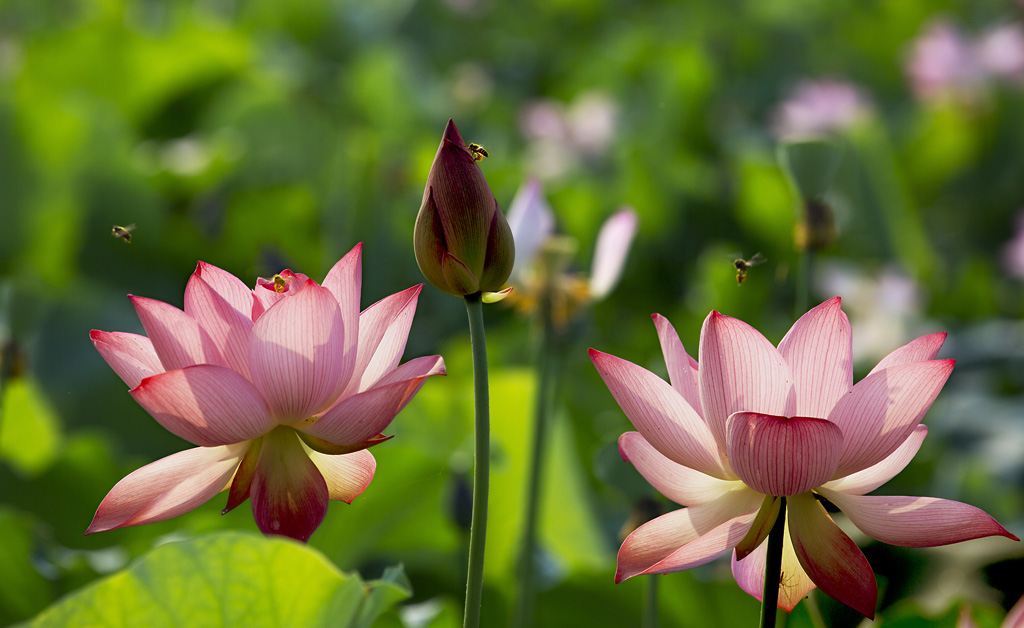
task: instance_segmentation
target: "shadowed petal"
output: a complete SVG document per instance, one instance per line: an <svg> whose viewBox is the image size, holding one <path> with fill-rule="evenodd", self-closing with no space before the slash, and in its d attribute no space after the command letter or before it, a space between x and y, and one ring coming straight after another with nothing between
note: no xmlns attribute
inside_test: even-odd
<svg viewBox="0 0 1024 628"><path fill-rule="evenodd" d="M726 449L726 421L733 412L748 411L792 417L795 400L792 389L792 378L788 364L782 354L755 329L742 321L712 311L706 319L701 332L699 352L699 382L703 416L722 452Z"/></svg>
<svg viewBox="0 0 1024 628"><path fill-rule="evenodd" d="M663 454L678 463L711 476L723 479L732 479L725 469L716 444L707 426L699 416L668 383L643 368L614 356L590 349L589 353L593 363L615 399L629 419L646 440Z"/></svg>
<svg viewBox="0 0 1024 628"><path fill-rule="evenodd" d="M841 509L860 530L879 541L905 547L931 547L945 545L988 536L1002 536L1018 540L984 511L973 506L954 501L928 497L886 496L865 496L847 495L827 490L820 490L821 494Z"/></svg>
<svg viewBox="0 0 1024 628"><path fill-rule="evenodd" d="M788 418L749 412L739 412L732 415L727 422L728 455L733 471L751 488L766 495L787 496L805 492L826 482L834 473L842 446L843 436L839 428L827 420L801 417Z"/></svg>
<svg viewBox="0 0 1024 628"><path fill-rule="evenodd" d="M130 299L165 370L173 370L207 362L198 324L182 310L163 302L142 297L129 296Z"/></svg>
<svg viewBox="0 0 1024 628"><path fill-rule="evenodd" d="M203 332L204 350L208 362L222 364L231 368L250 380L249 359L249 338L253 325L250 314L253 294L237 280L238 284L248 295L245 311L239 309L220 294L205 280L205 276L213 275L208 269L214 268L201 262L190 279L186 288L184 304L186 314L195 320Z"/></svg>
<svg viewBox="0 0 1024 628"><path fill-rule="evenodd" d="M823 592L869 618L874 617L877 600L877 586L873 572L865 557L852 540L836 526L825 510L809 492L788 498L790 535L797 556L806 573Z"/></svg>
<svg viewBox="0 0 1024 628"><path fill-rule="evenodd" d="M842 312L840 298L835 297L810 310L796 322L780 343L778 349L788 363L794 380L793 389L796 396L796 405L792 415L825 418L840 397L850 391L853 385L852 358L852 332L847 316Z"/></svg>
<svg viewBox="0 0 1024 628"><path fill-rule="evenodd" d="M697 377L698 369L693 368L693 360L685 350L675 330L667 318L658 314L652 315L657 331L672 387L677 391L692 408L699 412L701 408L701 404Z"/></svg>
<svg viewBox="0 0 1024 628"><path fill-rule="evenodd" d="M362 243L359 243L334 265L325 278L322 286L330 291L336 299L340 307L344 339L344 364L341 378L349 381L356 369L357 342L361 334L360 307L361 283L361 259Z"/></svg>
<svg viewBox="0 0 1024 628"><path fill-rule="evenodd" d="M254 517L259 528L265 534L287 536L305 543L322 521L327 509L329 497L327 485L318 468L310 459L294 431L288 428L281 428L267 435L251 482L250 497Z"/></svg>
<svg viewBox="0 0 1024 628"><path fill-rule="evenodd" d="M744 488L729 493L711 502L674 511L650 521L636 529L623 543L618 553L618 564L615 581L619 582L639 574L660 574L676 572L709 562L731 550L746 533L762 500L762 496L748 489Z"/></svg>
<svg viewBox="0 0 1024 628"><path fill-rule="evenodd" d="M135 388L145 378L165 371L148 337L136 334L121 332L108 332L93 330L90 334L90 338L101 356L122 380L131 388Z"/></svg>
<svg viewBox="0 0 1024 628"><path fill-rule="evenodd" d="M118 482L102 501L86 534L165 520L192 510L210 499L226 486L249 443L240 443L226 446L194 448L171 455L138 469Z"/></svg>
<svg viewBox="0 0 1024 628"><path fill-rule="evenodd" d="M369 389L384 375L397 367L405 348L422 284L389 296L367 308L359 317L359 332L358 351L353 376L342 396L347 396Z"/></svg>
<svg viewBox="0 0 1024 628"><path fill-rule="evenodd" d="M264 400L247 380L229 368L217 365L197 365L160 374L147 378L136 388L131 391L133 398L164 427L176 435L198 445L207 447L241 442L264 434L275 425Z"/></svg>
<svg viewBox="0 0 1024 628"><path fill-rule="evenodd" d="M886 458L908 438L932 404L953 369L953 360L932 360L898 365L876 372L857 383L851 391L840 399L828 418L842 429L843 435L843 451L836 478L870 467Z"/></svg>
<svg viewBox="0 0 1024 628"><path fill-rule="evenodd" d="M880 361L871 371L869 375L889 367L915 362L933 360L940 349L946 337L946 332L938 332L918 338L892 352Z"/></svg>
<svg viewBox="0 0 1024 628"><path fill-rule="evenodd" d="M253 328L250 347L250 362L253 382L263 395L275 417L282 422L291 423L303 420L321 411L333 401L347 382L342 379L344 367L344 337L339 306L331 292L310 281L297 294L279 301L259 317Z"/></svg>
<svg viewBox="0 0 1024 628"><path fill-rule="evenodd" d="M823 488L854 495L862 495L876 489L887 482L905 468L917 453L927 434L928 430L925 425L917 425L911 434L896 451L878 463L863 470L824 484Z"/></svg>
<svg viewBox="0 0 1024 628"><path fill-rule="evenodd" d="M789 533L789 527L787 521L783 549L782 562L779 576L779 588L778 607L790 612L816 586L801 566L793 548ZM732 573L740 587L759 601L762 601L767 549L767 542L763 542L743 560L737 560L735 554L732 559Z"/></svg>
<svg viewBox="0 0 1024 628"><path fill-rule="evenodd" d="M306 451L310 458L320 471L327 485L330 499L339 500L350 503L365 490L374 476L376 465L375 459L370 452L364 449L353 453L338 455L326 455L312 450Z"/></svg>
<svg viewBox="0 0 1024 628"><path fill-rule="evenodd" d="M535 255L543 243L554 231L554 218L552 210L545 200L540 182L532 177L518 190L509 207L507 214L507 221L515 241L516 254L511 277L513 282L519 284L523 279L523 273L533 262Z"/></svg>
<svg viewBox="0 0 1024 628"><path fill-rule="evenodd" d="M712 501L740 485L738 481L721 480L702 473L679 464L666 457L645 440L639 432L625 432L619 439L619 451L624 460L632 463L648 482L663 495L683 506L692 506Z"/></svg>
<svg viewBox="0 0 1024 628"><path fill-rule="evenodd" d="M611 216L602 226L597 239L591 270L589 289L591 296L594 300L599 300L607 296L619 281L628 253L637 229L638 219L636 212L630 208L623 208Z"/></svg>

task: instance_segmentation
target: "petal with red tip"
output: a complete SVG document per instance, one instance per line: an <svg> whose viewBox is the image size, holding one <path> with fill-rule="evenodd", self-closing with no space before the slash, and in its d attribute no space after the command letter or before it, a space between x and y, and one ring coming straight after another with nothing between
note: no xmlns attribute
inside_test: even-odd
<svg viewBox="0 0 1024 628"><path fill-rule="evenodd" d="M366 309L359 317L359 335L358 350L353 376L342 396L354 394L369 389L383 376L396 368L403 354L416 308L418 296L422 288L422 284L384 298Z"/></svg>
<svg viewBox="0 0 1024 628"><path fill-rule="evenodd" d="M163 366L153 347L152 342L145 336L123 332L108 332L93 330L90 334L90 338L101 356L122 380L131 388L135 388L145 378L165 371Z"/></svg>
<svg viewBox="0 0 1024 628"><path fill-rule="evenodd" d="M207 362L199 326L195 321L183 311L171 305L157 300L140 297L130 296L132 303L165 370L169 371Z"/></svg>
<svg viewBox="0 0 1024 628"><path fill-rule="evenodd" d="M896 496L867 496L847 495L833 491L821 490L821 494L840 508L861 531L882 542L905 547L931 547L945 545L988 536L1003 536L1015 540L1019 540L982 510L973 506L954 501L928 497Z"/></svg>
<svg viewBox="0 0 1024 628"><path fill-rule="evenodd" d="M234 370L249 379L250 375L248 360L250 336L253 325L250 314L252 298L250 291L246 290L249 295L247 311L243 312L217 292L205 279L201 272L204 268L202 262L190 279L185 292L185 313L195 320L204 333L201 337L208 343L203 347L208 362L221 364ZM206 275L214 275L209 270L210 266L206 264ZM244 287L239 280L239 286Z"/></svg>
<svg viewBox="0 0 1024 628"><path fill-rule="evenodd" d="M283 423L295 423L314 415L330 405L347 382L341 379L344 373L344 336L339 305L330 291L310 281L294 295L277 302L256 321L251 335L250 362L253 383L262 393L275 417Z"/></svg>
<svg viewBox="0 0 1024 628"><path fill-rule="evenodd" d="M869 375L889 367L915 362L933 360L942 346L947 335L945 332L938 332L918 338L890 353L873 368Z"/></svg>
<svg viewBox="0 0 1024 628"><path fill-rule="evenodd" d="M716 443L708 427L694 409L665 381L643 368L620 358L590 348L591 360L615 399L631 422L648 442L669 458L680 464L720 479L733 479L725 468Z"/></svg>
<svg viewBox="0 0 1024 628"><path fill-rule="evenodd" d="M750 487L764 494L778 496L787 496L805 492L826 482L834 474L844 438L839 428L827 420L802 417L789 418L750 412L739 412L732 415L727 422L728 455L733 471Z"/></svg>
<svg viewBox="0 0 1024 628"><path fill-rule="evenodd" d="M795 400L789 366L782 354L759 332L749 325L737 319L712 311L704 322L701 333L699 351L699 382L703 416L722 451L726 448L726 421L733 412L747 411L792 417Z"/></svg>
<svg viewBox="0 0 1024 628"><path fill-rule="evenodd" d="M200 278L233 309L250 319L253 302L253 295L251 290L239 279L230 273L211 264L199 260L193 276ZM188 289L186 286L186 305L188 299L187 295Z"/></svg>
<svg viewBox="0 0 1024 628"><path fill-rule="evenodd" d="M366 489L374 476L376 465L375 459L370 452L364 449L353 453L338 455L327 455L311 450L307 452L310 458L320 471L327 485L330 499L350 503Z"/></svg>
<svg viewBox="0 0 1024 628"><path fill-rule="evenodd" d="M806 573L823 592L869 618L874 617L877 600L877 586L872 569L863 554L852 540L836 526L825 510L809 492L788 498L790 535L797 556Z"/></svg>
<svg viewBox="0 0 1024 628"><path fill-rule="evenodd" d="M251 483L250 496L254 517L259 528L264 534L286 536L305 543L322 521L327 511L329 496L327 484L319 469L310 459L294 431L288 428L279 428L266 436Z"/></svg>
<svg viewBox="0 0 1024 628"><path fill-rule="evenodd" d="M333 294L339 305L344 336L344 347L345 365L342 371L342 378L348 381L354 372L357 358L357 344L361 334L360 326L361 264L362 243L358 243L340 260L329 271L322 285Z"/></svg>
<svg viewBox="0 0 1024 628"><path fill-rule="evenodd" d="M873 491L887 482L905 468L917 453L927 434L928 430L925 425L917 425L911 434L898 449L881 461L874 465L863 470L829 482L823 485L824 488L852 495L861 495Z"/></svg>
<svg viewBox="0 0 1024 628"><path fill-rule="evenodd" d="M131 391L133 398L163 426L174 434L195 444L207 447L241 442L261 435L272 429L275 424L263 399L249 381L229 368L217 365L197 365L160 374L147 378L136 388Z"/></svg>
<svg viewBox="0 0 1024 628"><path fill-rule="evenodd" d="M701 405L698 383L698 370L692 367L693 361L683 346L674 328L666 317L654 313L652 317L655 323L661 347L672 386L694 410L700 411Z"/></svg>
<svg viewBox="0 0 1024 628"><path fill-rule="evenodd" d="M816 586L801 566L793 548L787 523L783 547L782 564L778 575L779 585L778 607L790 612ZM740 561L733 555L731 568L734 578L741 588L759 601L762 601L767 551L767 543L763 542L758 548Z"/></svg>
<svg viewBox="0 0 1024 628"><path fill-rule="evenodd" d="M825 418L840 397L850 391L853 385L852 356L852 334L849 320L840 308L841 304L839 297L835 297L810 310L797 321L779 344L778 349L788 363L794 379L793 387L796 397L796 405L792 415Z"/></svg>
<svg viewBox="0 0 1024 628"><path fill-rule="evenodd" d="M173 454L136 470L118 482L102 501L86 534L166 520L189 511L201 505L223 490L248 447L247 443L213 447L200 447Z"/></svg>
<svg viewBox="0 0 1024 628"><path fill-rule="evenodd" d="M619 439L619 448L622 458L631 463L651 485L663 495L683 506L693 506L711 501L738 486L739 482L715 478L679 464L666 457L657 450L638 432L625 432Z"/></svg>

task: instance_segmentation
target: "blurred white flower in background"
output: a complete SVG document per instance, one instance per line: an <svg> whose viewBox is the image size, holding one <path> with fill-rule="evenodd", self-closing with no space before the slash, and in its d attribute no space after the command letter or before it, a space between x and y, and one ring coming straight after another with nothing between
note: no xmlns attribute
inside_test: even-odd
<svg viewBox="0 0 1024 628"><path fill-rule="evenodd" d="M614 137L620 107L611 96L601 91L592 90L580 94L568 105L552 99L543 99L530 102L522 110L519 120L520 130L529 143L526 152L526 170L534 176L549 180L557 179L574 169L585 160L603 155L608 149Z"/></svg>
<svg viewBox="0 0 1024 628"><path fill-rule="evenodd" d="M1004 271L1011 276L1020 279L1024 279L1024 208L1018 214L1016 218L1016 226L1013 238L1003 246L1002 253L1002 263Z"/></svg>
<svg viewBox="0 0 1024 628"><path fill-rule="evenodd" d="M773 115L773 127L777 136L789 139L812 136L824 135L845 130L871 114L872 107L869 100L857 86L847 81L835 79L823 79L821 80L806 80L798 83L778 106Z"/></svg>

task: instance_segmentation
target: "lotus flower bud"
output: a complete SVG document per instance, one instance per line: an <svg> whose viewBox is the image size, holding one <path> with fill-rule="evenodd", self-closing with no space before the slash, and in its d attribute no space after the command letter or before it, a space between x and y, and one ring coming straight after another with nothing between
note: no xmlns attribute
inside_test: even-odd
<svg viewBox="0 0 1024 628"><path fill-rule="evenodd" d="M477 163L477 157L468 148L450 119L428 176L422 203L415 223L414 248L418 266L428 281L440 290L457 296L500 291L511 272L515 256L512 232Z"/></svg>

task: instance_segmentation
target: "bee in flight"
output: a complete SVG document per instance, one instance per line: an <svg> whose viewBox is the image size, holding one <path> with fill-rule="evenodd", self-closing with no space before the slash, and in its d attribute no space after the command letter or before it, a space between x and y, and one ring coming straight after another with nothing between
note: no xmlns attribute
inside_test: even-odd
<svg viewBox="0 0 1024 628"><path fill-rule="evenodd" d="M483 158L489 157L488 151L482 146L478 144L474 143L469 143L467 148L473 157L476 161L482 161Z"/></svg>
<svg viewBox="0 0 1024 628"><path fill-rule="evenodd" d="M750 268L764 263L767 259L759 252L749 259L735 258L733 264L736 270L736 275L737 285L741 285L745 281L747 273Z"/></svg>
<svg viewBox="0 0 1024 628"><path fill-rule="evenodd" d="M111 233L112 236L120 239L127 243L131 243L132 234L131 233L136 227L135 223L125 226L113 225Z"/></svg>

